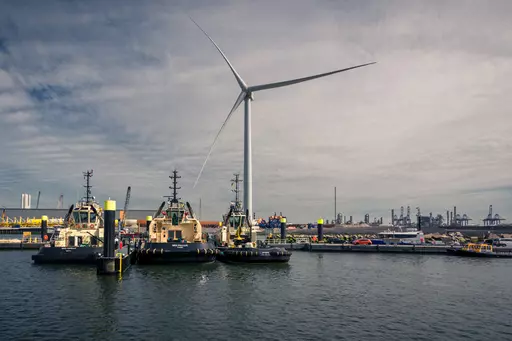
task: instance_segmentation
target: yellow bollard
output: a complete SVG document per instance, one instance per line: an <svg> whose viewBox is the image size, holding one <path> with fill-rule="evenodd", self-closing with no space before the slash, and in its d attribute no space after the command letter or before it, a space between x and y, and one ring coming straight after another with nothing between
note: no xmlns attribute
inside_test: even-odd
<svg viewBox="0 0 512 341"><path fill-rule="evenodd" d="M122 255L123 254L119 253L119 268L118 272L121 273L122 273Z"/></svg>

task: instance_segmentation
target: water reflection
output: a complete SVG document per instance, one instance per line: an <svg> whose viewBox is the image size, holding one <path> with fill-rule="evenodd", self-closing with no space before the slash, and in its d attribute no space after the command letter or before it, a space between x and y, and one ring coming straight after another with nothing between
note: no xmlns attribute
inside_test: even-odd
<svg viewBox="0 0 512 341"><path fill-rule="evenodd" d="M499 260L468 259L426 255L356 254L320 254L295 252L288 265L230 265L221 263L189 266L133 266L120 281L114 276L97 276L94 268L74 267L33 266L25 253L0 254L0 269L4 276L0 284L0 301L6 312L2 317L2 339L52 340L61 339L122 340L128 339L151 340L251 339L325 340L344 337L348 339L383 339L382 331L388 331L395 338L433 340L456 339L510 339L512 314L504 297L511 297L510 274L511 261ZM493 326L483 329L472 326Z"/></svg>

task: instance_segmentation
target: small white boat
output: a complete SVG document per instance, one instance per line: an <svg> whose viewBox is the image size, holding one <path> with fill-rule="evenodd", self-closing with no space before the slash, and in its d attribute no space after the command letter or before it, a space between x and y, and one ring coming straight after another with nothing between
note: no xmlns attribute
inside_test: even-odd
<svg viewBox="0 0 512 341"><path fill-rule="evenodd" d="M395 231L389 230L378 233L380 239L384 240L388 244L424 244L425 240L423 231L414 229L408 229L405 231Z"/></svg>

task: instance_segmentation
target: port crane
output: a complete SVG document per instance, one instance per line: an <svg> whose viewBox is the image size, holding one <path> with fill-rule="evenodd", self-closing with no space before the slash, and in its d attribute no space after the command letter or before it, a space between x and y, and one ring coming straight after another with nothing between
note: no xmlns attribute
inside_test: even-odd
<svg viewBox="0 0 512 341"><path fill-rule="evenodd" d="M36 205L36 209L40 208L39 207L39 205L40 199L41 191L38 191L38 195Z"/></svg>
<svg viewBox="0 0 512 341"><path fill-rule="evenodd" d="M126 195L123 212L123 218L119 225L120 229L125 227L125 221L126 223L128 209L131 193L131 186L128 186L127 190Z"/></svg>

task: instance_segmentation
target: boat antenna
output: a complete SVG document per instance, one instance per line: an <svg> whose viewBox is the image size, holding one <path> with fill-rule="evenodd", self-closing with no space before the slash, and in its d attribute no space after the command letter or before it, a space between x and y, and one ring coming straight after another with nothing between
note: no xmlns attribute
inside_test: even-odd
<svg viewBox="0 0 512 341"><path fill-rule="evenodd" d="M173 196L163 196L166 198L170 198L171 203L177 203L180 198L177 197L177 190L180 189L181 189L181 187L177 187L177 179L181 178L181 176L178 176L178 172L179 171L175 170L171 173L174 173L168 178L171 178L173 182L171 187L170 185L169 188L170 189L171 189L173 194L171 195Z"/></svg>
<svg viewBox="0 0 512 341"><path fill-rule="evenodd" d="M87 172L83 172L84 176L84 179L86 179L86 185L84 186L86 189L86 202L89 203L90 201L91 196L92 198L91 191L92 185L90 185L90 179L93 175L93 171L92 169L90 170L85 171Z"/></svg>
<svg viewBox="0 0 512 341"><path fill-rule="evenodd" d="M241 203L239 198L240 188L239 190L239 185L243 180L240 179L240 173L235 173L234 176L236 178L232 179L231 178L232 188L234 185L234 189L231 190L235 193L235 208L239 211L241 207Z"/></svg>

